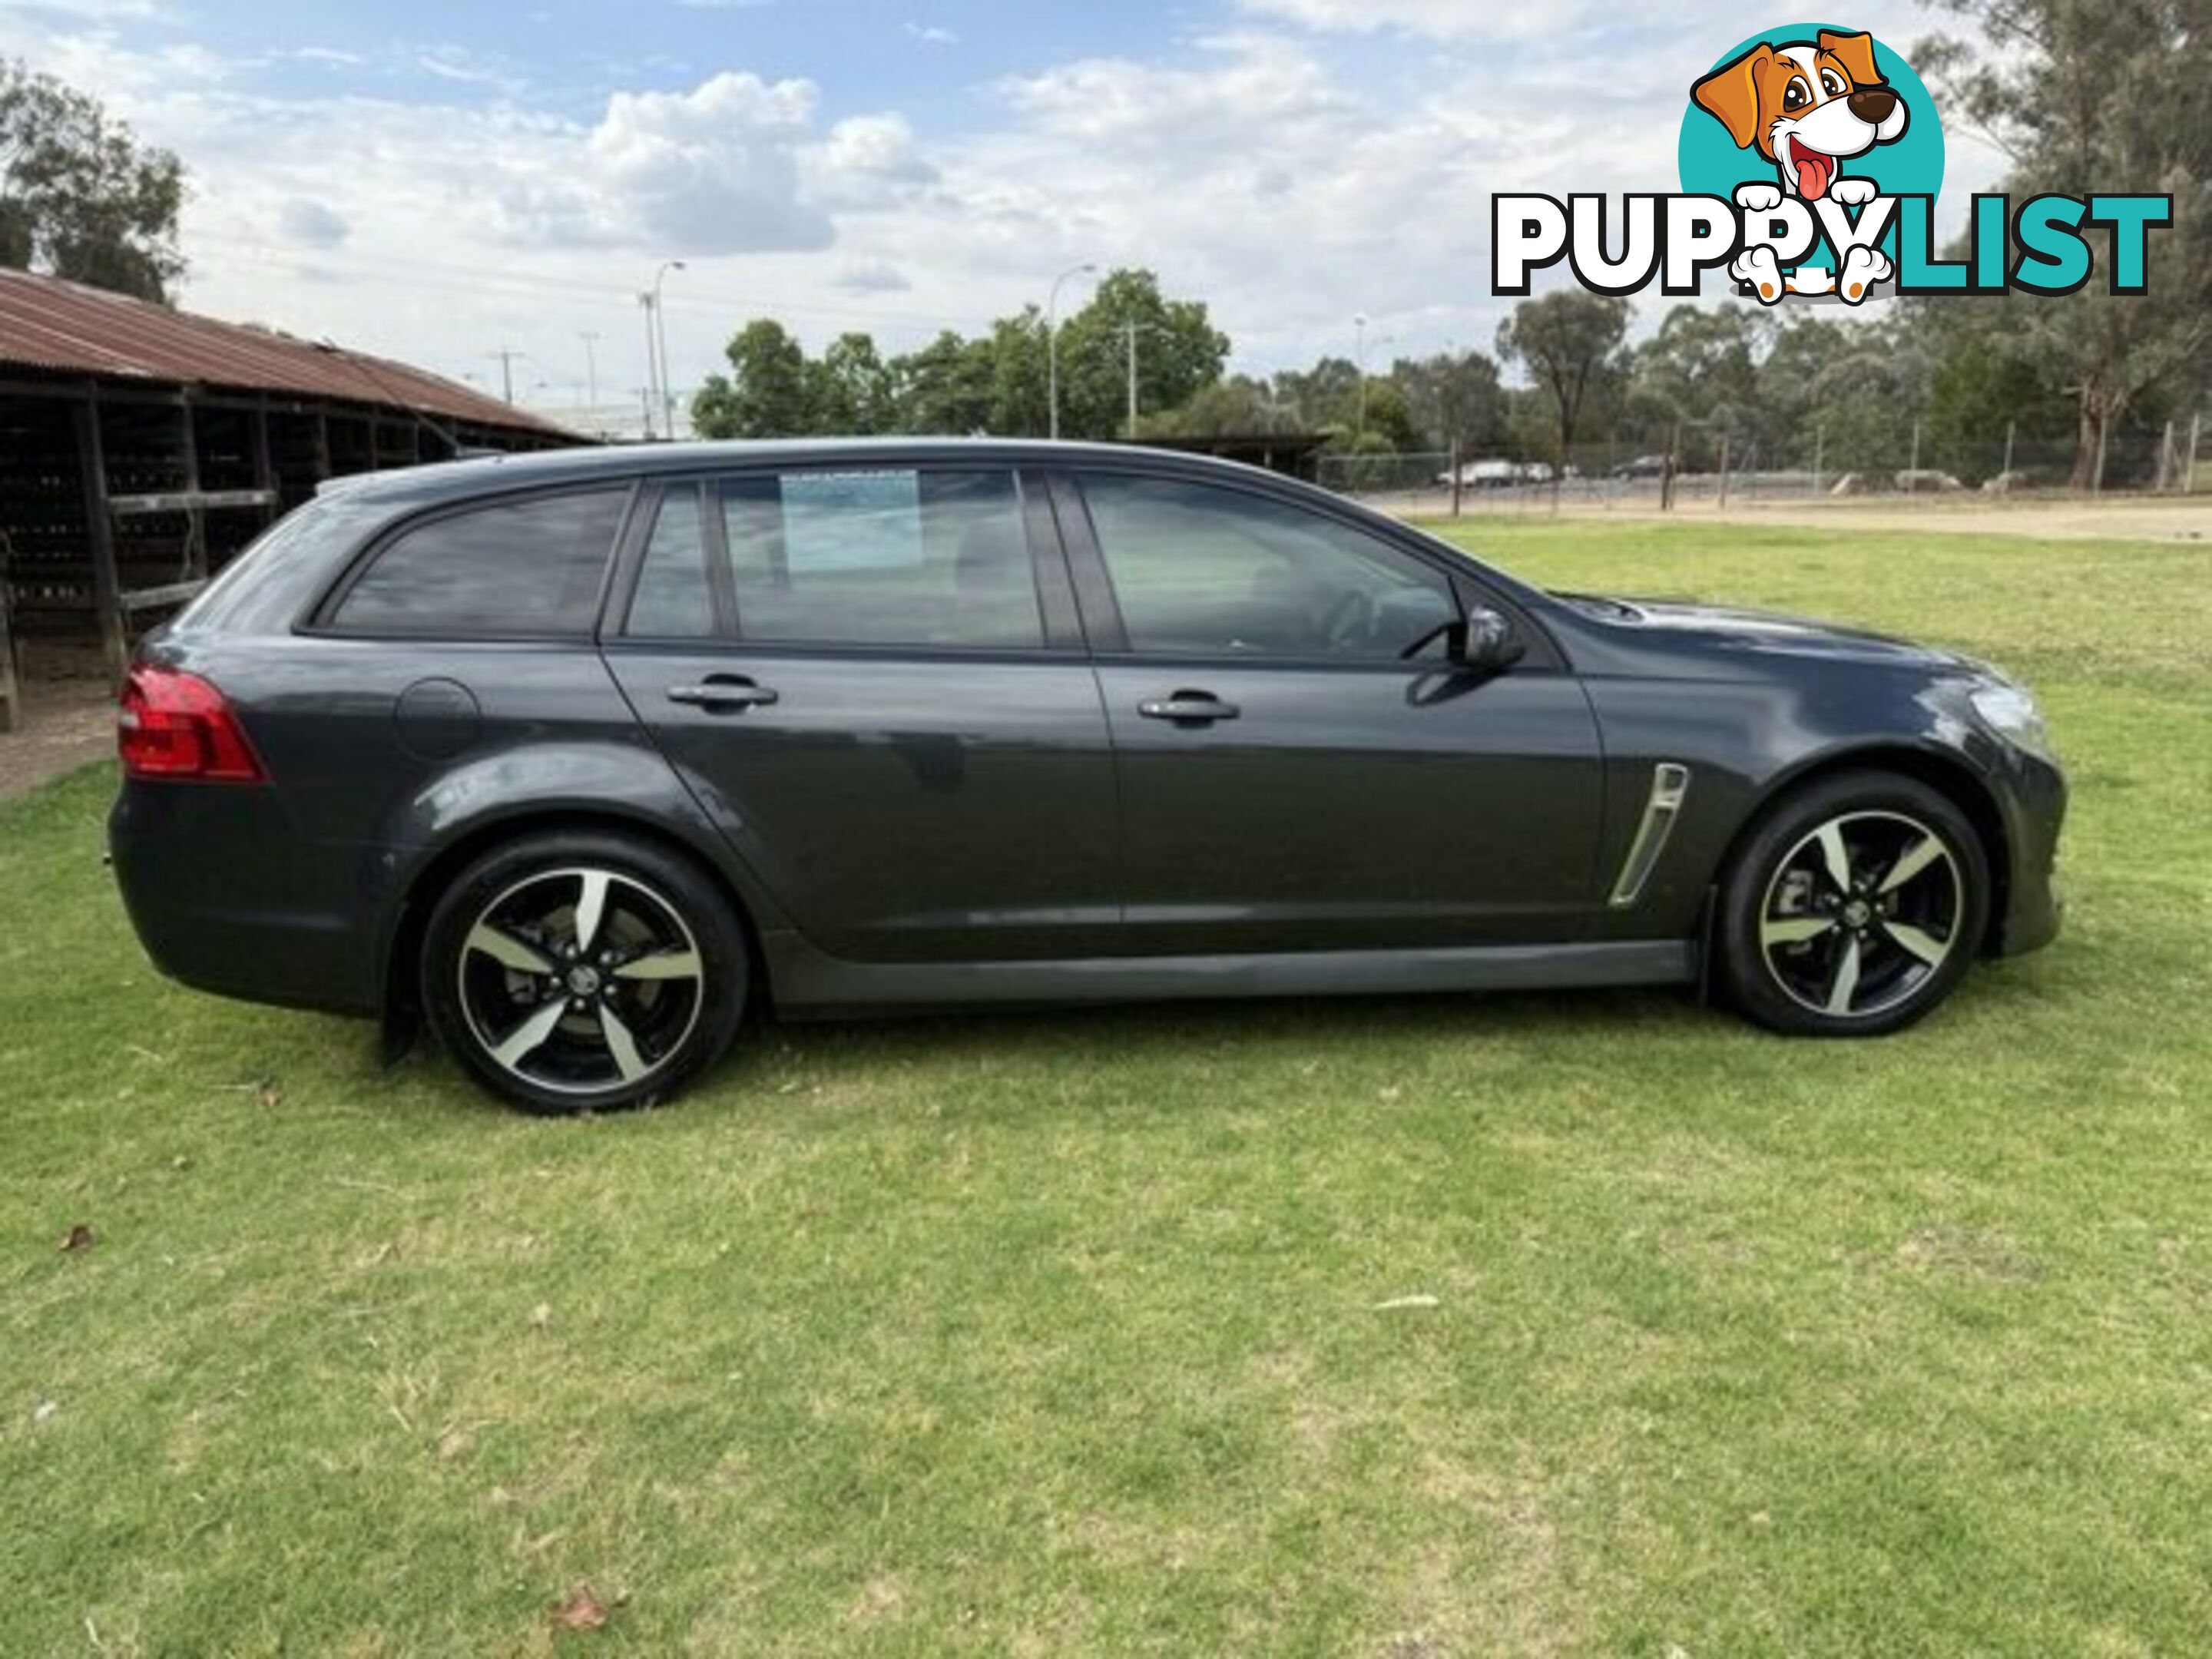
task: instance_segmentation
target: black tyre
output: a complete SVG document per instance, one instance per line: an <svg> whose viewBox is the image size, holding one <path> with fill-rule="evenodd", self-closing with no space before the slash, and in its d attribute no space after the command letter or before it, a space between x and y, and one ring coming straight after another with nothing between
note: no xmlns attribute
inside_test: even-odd
<svg viewBox="0 0 2212 1659"><path fill-rule="evenodd" d="M533 1114L560 1115L635 1107L671 1097L724 1052L743 1019L750 980L742 924L710 878L690 860L649 841L604 832L526 835L488 852L459 873L438 900L425 932L421 968L423 1006L440 1042L481 1084L509 1103Z"/></svg>
<svg viewBox="0 0 2212 1659"><path fill-rule="evenodd" d="M1948 797L1913 778L1870 770L1825 777L1786 797L1763 817L1723 878L1716 939L1720 981L1736 1007L1759 1024L1790 1035L1875 1036L1901 1029L1927 1014L1955 988L1978 953L1991 903L1988 856L1971 823Z"/></svg>

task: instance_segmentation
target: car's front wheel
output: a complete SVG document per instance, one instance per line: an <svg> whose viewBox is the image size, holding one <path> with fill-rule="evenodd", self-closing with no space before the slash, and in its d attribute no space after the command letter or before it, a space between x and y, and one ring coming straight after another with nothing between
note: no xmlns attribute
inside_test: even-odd
<svg viewBox="0 0 2212 1659"><path fill-rule="evenodd" d="M1721 978L1737 1008L1770 1029L1801 1035L1872 1036L1899 1030L1924 1016L1949 994L1968 969L1985 928L1990 899L1988 858L1971 823L1946 795L1915 778L1861 771L1821 779L1786 798L1756 827L1723 881L1716 940Z"/></svg>
<svg viewBox="0 0 2212 1659"><path fill-rule="evenodd" d="M422 965L423 1006L444 1048L489 1090L525 1110L548 1115L615 1109L669 1097L717 1057L732 1038L744 1011L749 969L740 924L711 880L689 860L645 840L608 833L529 834L494 848L465 868L440 896L425 932Z"/></svg>

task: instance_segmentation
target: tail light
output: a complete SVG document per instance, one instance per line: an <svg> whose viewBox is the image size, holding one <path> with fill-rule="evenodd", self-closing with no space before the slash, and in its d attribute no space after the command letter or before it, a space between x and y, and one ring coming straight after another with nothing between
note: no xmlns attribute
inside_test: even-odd
<svg viewBox="0 0 2212 1659"><path fill-rule="evenodd" d="M237 782L266 782L268 775L225 697L212 684L196 675L158 665L141 665L130 669L121 694L118 745L125 773L131 777Z"/></svg>

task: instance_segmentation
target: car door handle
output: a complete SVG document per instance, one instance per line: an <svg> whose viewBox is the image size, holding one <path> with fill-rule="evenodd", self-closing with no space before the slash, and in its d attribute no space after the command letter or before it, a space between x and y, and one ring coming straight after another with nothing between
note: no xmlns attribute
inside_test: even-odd
<svg viewBox="0 0 2212 1659"><path fill-rule="evenodd" d="M758 706L772 705L779 702L780 693L741 677L709 677L699 684L671 686L665 694L669 701L713 710L726 709L738 710Z"/></svg>
<svg viewBox="0 0 2212 1659"><path fill-rule="evenodd" d="M1139 702L1138 711L1143 717L1182 724L1203 724L1238 718L1240 712L1237 707L1202 690L1178 690L1164 699Z"/></svg>

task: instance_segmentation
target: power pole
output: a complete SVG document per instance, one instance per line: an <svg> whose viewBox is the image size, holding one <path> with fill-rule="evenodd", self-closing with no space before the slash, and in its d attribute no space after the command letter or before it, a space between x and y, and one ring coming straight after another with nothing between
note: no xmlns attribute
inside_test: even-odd
<svg viewBox="0 0 2212 1659"><path fill-rule="evenodd" d="M512 374L512 363L515 358L528 355L520 351L502 347L489 354L489 357L497 360L501 365L503 401L511 406L514 404Z"/></svg>
<svg viewBox="0 0 2212 1659"><path fill-rule="evenodd" d="M1134 438L1139 413L1139 363L1137 341L1139 334L1154 331L1159 325L1135 321L1132 319L1121 325L1126 340L1127 362L1127 437Z"/></svg>
<svg viewBox="0 0 2212 1659"><path fill-rule="evenodd" d="M596 357L596 343L601 337L598 331L580 331L580 338L584 344L586 359L586 405L596 410L597 401Z"/></svg>
<svg viewBox="0 0 2212 1659"><path fill-rule="evenodd" d="M1133 440L1135 436L1139 411L1138 368L1137 344L1139 325L1133 319L1125 325L1127 349L1127 399L1126 435Z"/></svg>

